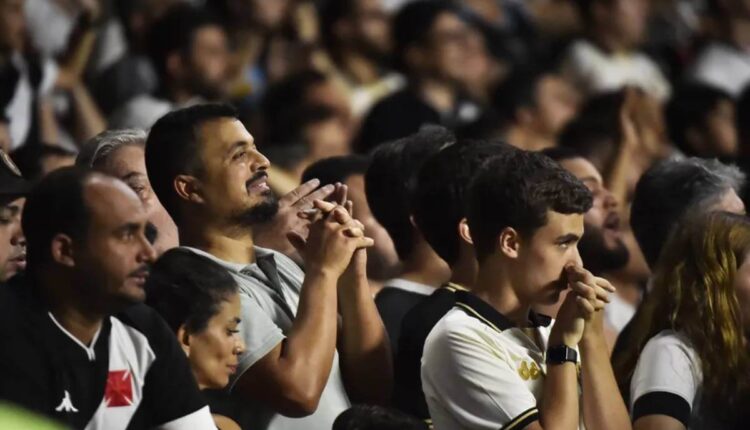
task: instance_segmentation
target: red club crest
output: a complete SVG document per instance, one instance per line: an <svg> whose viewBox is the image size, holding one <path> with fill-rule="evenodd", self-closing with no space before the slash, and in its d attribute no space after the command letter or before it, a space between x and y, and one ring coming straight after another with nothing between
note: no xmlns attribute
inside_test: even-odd
<svg viewBox="0 0 750 430"><path fill-rule="evenodd" d="M129 406L133 404L132 376L128 370L109 371L105 392L105 402L107 407L114 407Z"/></svg>

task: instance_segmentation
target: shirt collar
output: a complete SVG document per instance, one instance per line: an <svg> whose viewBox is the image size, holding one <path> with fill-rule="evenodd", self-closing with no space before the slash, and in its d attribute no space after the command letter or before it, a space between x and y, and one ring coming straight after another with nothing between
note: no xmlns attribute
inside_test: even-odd
<svg viewBox="0 0 750 430"><path fill-rule="evenodd" d="M257 263L245 264L226 261L219 258L207 252L197 248L186 246L181 246L181 248L188 250L197 254L208 258L218 263L233 272L238 273L246 269L257 265ZM256 257L256 261L260 259L274 259L274 251L264 248L254 246Z"/></svg>
<svg viewBox="0 0 750 430"><path fill-rule="evenodd" d="M430 286L400 278L396 278L387 281L382 284L386 287L389 287L413 293L428 296L432 294L436 289Z"/></svg>
<svg viewBox="0 0 750 430"><path fill-rule="evenodd" d="M456 291L456 305L463 310L469 315L481 321L499 332L516 327L518 326L490 305L475 295L467 291ZM551 322L551 318L545 315L539 314L531 310L529 316L529 322L532 327L548 326Z"/></svg>

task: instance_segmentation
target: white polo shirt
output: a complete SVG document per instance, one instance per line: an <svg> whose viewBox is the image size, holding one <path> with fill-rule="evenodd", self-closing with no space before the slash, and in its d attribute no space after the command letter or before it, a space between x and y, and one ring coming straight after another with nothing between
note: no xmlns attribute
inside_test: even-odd
<svg viewBox="0 0 750 430"><path fill-rule="evenodd" d="M530 319L531 328L520 328L485 302L468 292L458 291L456 295L456 306L443 317L432 330L426 340L421 369L423 389L435 430L465 429L508 430L522 429L539 419L537 404L541 400L546 369L545 358L552 319L532 312ZM584 428L582 418L579 428Z"/></svg>
<svg viewBox="0 0 750 430"><path fill-rule="evenodd" d="M633 422L641 417L656 414L669 416L683 423L689 430L715 429L722 428L711 412L701 408L702 374L700 359L688 340L682 334L669 330L664 330L649 340L641 353L632 378L630 388L630 406Z"/></svg>

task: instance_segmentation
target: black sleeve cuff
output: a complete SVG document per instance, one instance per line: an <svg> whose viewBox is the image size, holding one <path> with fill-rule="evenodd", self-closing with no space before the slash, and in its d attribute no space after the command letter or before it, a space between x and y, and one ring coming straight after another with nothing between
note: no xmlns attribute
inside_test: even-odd
<svg viewBox="0 0 750 430"><path fill-rule="evenodd" d="M669 392L651 392L643 395L635 401L633 409L633 423L640 417L651 415L664 415L669 416L679 421L688 429L691 415L691 405L683 397Z"/></svg>
<svg viewBox="0 0 750 430"><path fill-rule="evenodd" d="M530 424L539 419L539 416L537 407L533 407L523 412L507 423L499 430L522 430Z"/></svg>

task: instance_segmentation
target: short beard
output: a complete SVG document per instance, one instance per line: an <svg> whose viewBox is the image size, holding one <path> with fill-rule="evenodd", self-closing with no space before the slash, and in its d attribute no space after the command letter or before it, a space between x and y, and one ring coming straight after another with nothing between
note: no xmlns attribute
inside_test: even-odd
<svg viewBox="0 0 750 430"><path fill-rule="evenodd" d="M627 265L630 255L629 251L622 240L618 240L617 247L613 249L606 247L602 229L588 225L586 225L584 234L579 244L579 251L585 267L595 275L601 275L602 273L620 269Z"/></svg>
<svg viewBox="0 0 750 430"><path fill-rule="evenodd" d="M270 191L263 194L264 200L252 207L237 214L232 217L233 223L239 226L246 227L251 227L257 224L265 223L273 219L277 213L279 208L279 203L277 197Z"/></svg>

